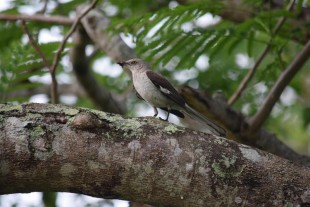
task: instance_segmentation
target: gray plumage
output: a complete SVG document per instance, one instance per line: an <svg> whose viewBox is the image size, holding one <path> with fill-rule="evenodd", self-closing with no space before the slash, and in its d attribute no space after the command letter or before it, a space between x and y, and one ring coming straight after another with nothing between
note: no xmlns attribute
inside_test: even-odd
<svg viewBox="0 0 310 207"><path fill-rule="evenodd" d="M220 127L209 120L201 114L195 110L188 106L183 98L171 84L168 80L159 74L151 71L147 63L140 59L131 59L126 61L117 63L127 70L130 70L132 74L133 84L136 91L139 96L148 103L153 106L155 112L154 116L158 115L157 107L167 111L168 113L166 120L168 120L170 112L181 118L184 118L184 114L188 115L189 117L202 123L214 134L219 136L223 136L226 134L225 130Z"/></svg>

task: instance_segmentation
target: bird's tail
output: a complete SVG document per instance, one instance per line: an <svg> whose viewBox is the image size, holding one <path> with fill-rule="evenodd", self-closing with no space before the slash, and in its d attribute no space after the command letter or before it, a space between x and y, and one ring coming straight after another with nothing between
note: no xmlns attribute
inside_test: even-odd
<svg viewBox="0 0 310 207"><path fill-rule="evenodd" d="M224 136L226 135L226 131L221 127L217 125L211 121L206 118L206 117L195 110L186 104L184 112L190 117L204 124L206 128L214 134L220 136Z"/></svg>

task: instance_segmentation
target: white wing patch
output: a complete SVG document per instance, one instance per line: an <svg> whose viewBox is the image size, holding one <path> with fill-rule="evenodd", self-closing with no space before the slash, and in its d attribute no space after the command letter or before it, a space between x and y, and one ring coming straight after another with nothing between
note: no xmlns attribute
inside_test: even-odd
<svg viewBox="0 0 310 207"><path fill-rule="evenodd" d="M167 90L169 89L163 88L161 85L159 88L161 92L165 93L166 94L171 94L171 91Z"/></svg>

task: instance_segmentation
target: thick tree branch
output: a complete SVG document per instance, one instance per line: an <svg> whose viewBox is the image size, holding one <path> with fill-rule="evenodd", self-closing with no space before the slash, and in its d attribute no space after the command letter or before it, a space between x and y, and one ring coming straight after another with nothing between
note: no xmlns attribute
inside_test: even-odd
<svg viewBox="0 0 310 207"><path fill-rule="evenodd" d="M285 69L271 89L269 93L261 107L255 115L249 119L248 124L248 126L246 126L245 133L252 133L257 131L262 125L269 115L273 107L280 97L282 93L285 88L290 82L298 71L299 71L309 58L310 56L310 40L308 40L308 41L304 47L288 67Z"/></svg>
<svg viewBox="0 0 310 207"><path fill-rule="evenodd" d="M273 134L261 128L254 134L250 135L242 132L243 128L242 126L246 124L246 117L240 113L231 108L224 100L213 98L206 93L201 92L196 90L189 87L181 87L181 94L193 108L200 109L200 112L207 116L210 119L226 128L227 132L227 138L238 141L238 142L247 144L263 150L273 154L301 164L305 166L310 167L310 157L304 156L297 153L291 149L282 142Z"/></svg>
<svg viewBox="0 0 310 207"><path fill-rule="evenodd" d="M32 104L22 105L0 105L0 112L0 187L0 194L39 191L53 191L76 192L103 198L117 198L147 203L159 206L181 207L222 206L267 206L304 205L310 203L310 170L302 167L268 153L225 139L181 128L154 118L135 118L127 119L117 115L111 115L98 111L55 105Z"/></svg>
<svg viewBox="0 0 310 207"><path fill-rule="evenodd" d="M87 14L81 21L82 24L86 32L92 41L102 50L107 53L108 56L117 62L118 61L126 60L137 57L133 49L127 46L125 42L121 38L119 35L115 35L109 34L105 31L107 27L110 23L110 19L101 12L93 10ZM84 7L79 7L77 12L79 13Z"/></svg>
<svg viewBox="0 0 310 207"><path fill-rule="evenodd" d="M306 166L310 166L310 158L300 155L292 150L284 144L274 135L262 129L257 133L251 136L239 136L241 132L241 127L244 123L245 117L240 112L236 112L228 106L226 102L220 102L211 98L206 94L200 94L196 97L197 93L190 90L186 94L185 90L181 90L182 94L186 97L188 103L195 102L197 103L192 105L195 109L201 109L206 108L202 112L209 118L218 123L223 123L227 130L233 132L229 135L231 139L233 139L250 144L251 145L288 159L301 163ZM127 46L123 42L119 37L112 37L116 40L110 41L109 37L104 31L109 22L109 20L93 9L82 21L84 28L88 28L87 31L88 36L92 37L91 39L97 43L96 45L104 45L100 47L107 53L117 60L122 60L130 57L134 52ZM113 50L108 50L108 48L113 48ZM78 60L82 60L79 56ZM211 105L211 109L207 107ZM77 53L81 55L81 52Z"/></svg>

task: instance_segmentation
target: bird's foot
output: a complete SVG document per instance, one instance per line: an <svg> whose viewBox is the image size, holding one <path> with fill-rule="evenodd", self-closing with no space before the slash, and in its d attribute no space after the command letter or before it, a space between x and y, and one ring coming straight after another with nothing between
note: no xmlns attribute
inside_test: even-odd
<svg viewBox="0 0 310 207"><path fill-rule="evenodd" d="M153 107L154 111L154 115L152 116L157 117L158 113L158 111L156 107Z"/></svg>
<svg viewBox="0 0 310 207"><path fill-rule="evenodd" d="M158 118L163 121L168 121L168 119L164 119L160 117Z"/></svg>

